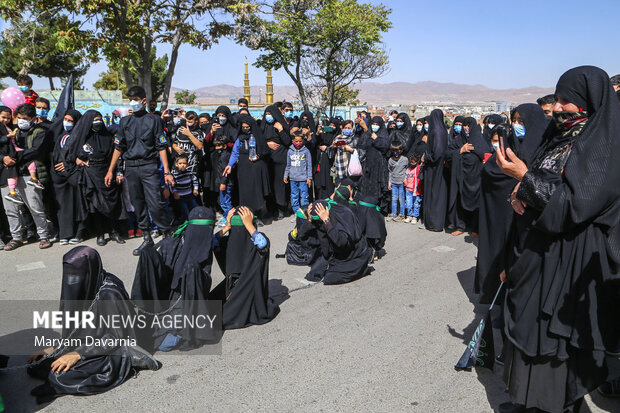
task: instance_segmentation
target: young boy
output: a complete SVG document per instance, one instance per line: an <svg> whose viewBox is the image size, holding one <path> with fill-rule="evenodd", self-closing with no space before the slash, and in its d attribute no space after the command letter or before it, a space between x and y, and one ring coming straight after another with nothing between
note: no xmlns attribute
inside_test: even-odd
<svg viewBox="0 0 620 413"><path fill-rule="evenodd" d="M172 195L178 204L182 213L182 217L183 221L187 220L190 211L198 205L196 198L199 194L198 190L199 190L198 180L196 176L188 170L188 157L185 153L177 156L172 173L175 180L175 186L171 188Z"/></svg>
<svg viewBox="0 0 620 413"><path fill-rule="evenodd" d="M24 149L17 145L17 130L12 130L8 127L12 114L9 108L3 107L0 110L0 124L4 127L0 127L0 158L7 156L16 159L16 152L22 152ZM21 197L16 191L18 176L18 168L15 166L5 167L3 174L6 176L9 193L3 198L18 205L25 204ZM25 184L41 190L45 188L39 181L37 177L37 170L35 161L28 163L27 168L30 178ZM26 131L33 127L32 121L29 122L22 119L18 121L18 129Z"/></svg>
<svg viewBox="0 0 620 413"><path fill-rule="evenodd" d="M226 217L228 216L228 212L232 209L231 196L232 189L230 177L223 175L225 169L228 164L231 154L227 147L227 139L223 136L218 136L214 142L214 151L211 156L212 162L215 172L215 181L216 185L219 185L219 202L223 212L223 217L217 222L217 226L221 228L225 227L227 223Z"/></svg>
<svg viewBox="0 0 620 413"><path fill-rule="evenodd" d="M31 89L33 84L32 78L27 75L21 74L17 76L16 81L19 90L23 92L26 98L25 103L35 106L36 101L39 95Z"/></svg>
<svg viewBox="0 0 620 413"><path fill-rule="evenodd" d="M420 213L420 207L422 202L423 186L421 174L421 164L420 166L421 155L417 153L414 153L409 156L409 165L404 183L405 183L406 193L406 201L407 217L404 222L409 223L416 224L418 221Z"/></svg>
<svg viewBox="0 0 620 413"><path fill-rule="evenodd" d="M405 214L405 202L404 184L408 162L407 158L402 156L403 144L399 141L393 141L391 145L392 156L388 162L389 180L388 189L392 191L392 213L388 216L388 220L391 219L397 222L402 221Z"/></svg>
<svg viewBox="0 0 620 413"><path fill-rule="evenodd" d="M300 207L306 207L309 203L309 190L312 180L312 160L310 152L304 145L303 133L297 129L293 134L292 145L289 149L287 155L287 163L283 179L285 183L288 183L290 177L291 195L291 204L294 214ZM291 217L291 222L295 222L296 218L295 214Z"/></svg>

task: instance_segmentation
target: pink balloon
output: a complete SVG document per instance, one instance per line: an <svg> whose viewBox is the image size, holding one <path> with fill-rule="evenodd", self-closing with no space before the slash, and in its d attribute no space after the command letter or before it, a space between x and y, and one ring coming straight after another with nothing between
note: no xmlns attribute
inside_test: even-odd
<svg viewBox="0 0 620 413"><path fill-rule="evenodd" d="M4 105L14 110L20 105L25 103L26 99L24 93L18 89L14 87L9 87L4 90L0 95L0 99Z"/></svg>

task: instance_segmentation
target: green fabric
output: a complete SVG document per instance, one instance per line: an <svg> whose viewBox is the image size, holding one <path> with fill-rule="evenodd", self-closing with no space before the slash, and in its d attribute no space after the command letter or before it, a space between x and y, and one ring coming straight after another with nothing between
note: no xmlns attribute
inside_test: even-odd
<svg viewBox="0 0 620 413"><path fill-rule="evenodd" d="M243 222L240 216L238 215L234 215L231 217L230 224L232 226L244 226ZM256 218L256 216L254 216L253 219L254 221Z"/></svg>
<svg viewBox="0 0 620 413"><path fill-rule="evenodd" d="M304 220L307 220L308 218L303 212L303 211L299 209L296 213L296 216Z"/></svg>
<svg viewBox="0 0 620 413"><path fill-rule="evenodd" d="M347 199L337 190L334 192L342 199L346 201Z"/></svg>
<svg viewBox="0 0 620 413"><path fill-rule="evenodd" d="M190 225L204 225L206 226L211 225L215 225L215 221L210 219L195 219L193 220L185 221L182 225L178 227L173 236L178 236L183 233L187 226Z"/></svg>
<svg viewBox="0 0 620 413"><path fill-rule="evenodd" d="M376 205L362 201L359 201L359 205L367 207L374 208L378 211L380 212L380 207Z"/></svg>

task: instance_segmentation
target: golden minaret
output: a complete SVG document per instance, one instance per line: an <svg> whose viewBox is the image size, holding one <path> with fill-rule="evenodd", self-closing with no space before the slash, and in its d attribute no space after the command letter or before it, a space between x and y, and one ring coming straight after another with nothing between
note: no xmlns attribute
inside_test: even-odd
<svg viewBox="0 0 620 413"><path fill-rule="evenodd" d="M250 88L249 78L248 69L248 64L246 60L245 65L244 86L244 98L248 100L248 103L251 103Z"/></svg>
<svg viewBox="0 0 620 413"><path fill-rule="evenodd" d="M274 103L274 95L273 91L272 74L271 69L268 69L267 72L266 96L266 103L269 105Z"/></svg>

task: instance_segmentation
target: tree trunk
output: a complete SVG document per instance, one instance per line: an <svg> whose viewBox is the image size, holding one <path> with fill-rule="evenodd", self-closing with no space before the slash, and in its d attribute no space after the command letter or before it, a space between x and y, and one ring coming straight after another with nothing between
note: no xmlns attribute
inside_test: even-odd
<svg viewBox="0 0 620 413"><path fill-rule="evenodd" d="M51 91L55 90L54 86L53 79L52 77L48 77L50 88Z"/></svg>
<svg viewBox="0 0 620 413"><path fill-rule="evenodd" d="M171 84L174 72L178 57L178 51L181 44L181 33L178 29L173 38L172 45L172 50L169 64L167 73L165 78L163 87L161 108L159 109L163 112L167 108L170 95Z"/></svg>
<svg viewBox="0 0 620 413"><path fill-rule="evenodd" d="M134 86L134 83L132 75L130 70L127 66L123 66L122 71L123 71L123 75L126 87L128 89Z"/></svg>

